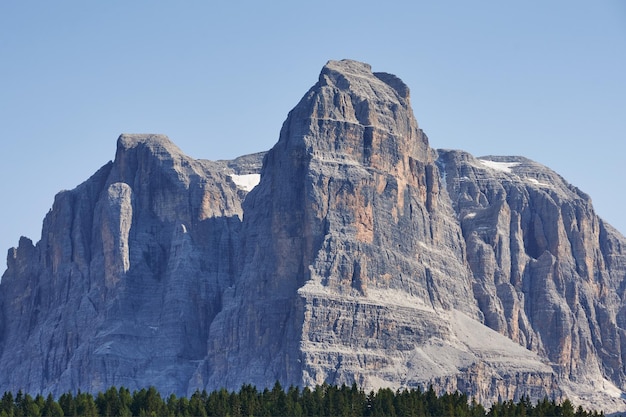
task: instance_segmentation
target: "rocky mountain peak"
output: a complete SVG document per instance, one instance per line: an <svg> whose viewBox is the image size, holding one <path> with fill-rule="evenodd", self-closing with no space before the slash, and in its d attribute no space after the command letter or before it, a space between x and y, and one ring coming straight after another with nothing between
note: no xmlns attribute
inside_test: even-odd
<svg viewBox="0 0 626 417"><path fill-rule="evenodd" d="M528 395L533 399L568 397L615 410L626 410L620 389L626 388L626 301L626 239L596 216L589 198L552 171L523 157L476 157L460 151L433 151L412 114L407 86L394 75L373 72L368 64L347 60L326 63L317 82L289 114L276 145L267 153L244 156L232 161L208 161L189 158L164 135L122 135L118 140L116 158L75 189L59 193L43 224L42 239L34 245L25 238L10 253L0 289L0 390L34 392L99 391L114 385L137 389L153 384L163 393L191 394L197 389L240 388L243 383L264 387L273 385L358 384L366 389L433 387L439 392L461 390L486 403Z"/></svg>
<svg viewBox="0 0 626 417"><path fill-rule="evenodd" d="M292 111L282 130L279 145L303 149L313 157L323 151L323 159L350 160L373 168L405 175L411 160L430 161L428 140L419 128L410 107L408 87L397 77L384 73L373 73L369 65L350 60L328 61L322 70L317 84L309 91Z"/></svg>
<svg viewBox="0 0 626 417"><path fill-rule="evenodd" d="M123 157L126 153L143 149L147 150L151 155L165 159L175 156L184 156L183 152L165 135L159 134L123 134L118 137L117 145L116 160Z"/></svg>
<svg viewBox="0 0 626 417"><path fill-rule="evenodd" d="M368 64L352 60L345 59L340 61L329 61L323 68L320 75L320 84L325 85L333 85L343 90L349 90L364 97L369 96L376 90L383 91L387 89L379 85L368 89L367 86L378 83L372 78L376 78L381 82L392 89L393 93L390 96L397 95L399 99L409 100L409 87L400 79L394 75L382 72L372 72L372 67ZM394 101L393 97L387 97L387 101ZM386 91L387 95L392 92Z"/></svg>
<svg viewBox="0 0 626 417"><path fill-rule="evenodd" d="M135 147L140 144L153 144L171 146L176 146L167 136L162 134L142 133L124 133L119 136L117 143L118 148L129 149Z"/></svg>
<svg viewBox="0 0 626 417"><path fill-rule="evenodd" d="M179 148L164 135L156 134L123 134L119 136L117 143L117 149L114 164L121 177L116 181L127 182L130 186L134 180L137 173L148 169L150 165L155 165L159 166L165 163L169 165L173 164L183 159L188 159Z"/></svg>

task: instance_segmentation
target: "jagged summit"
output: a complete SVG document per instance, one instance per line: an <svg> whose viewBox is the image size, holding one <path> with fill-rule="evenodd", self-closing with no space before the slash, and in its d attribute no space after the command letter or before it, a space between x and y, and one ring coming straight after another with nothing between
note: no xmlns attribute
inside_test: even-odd
<svg viewBox="0 0 626 417"><path fill-rule="evenodd" d="M121 134L117 141L116 163L128 153L134 150L144 149L151 154L161 159L181 158L182 157L192 160L192 158L187 157L178 146L173 143L166 135L160 134Z"/></svg>
<svg viewBox="0 0 626 417"><path fill-rule="evenodd" d="M167 136L163 134L132 134L124 133L119 136L117 143L118 148L122 148L127 149L132 148L140 144L158 144L162 146L175 146L171 140Z"/></svg>
<svg viewBox="0 0 626 417"><path fill-rule="evenodd" d="M432 162L426 135L419 129L408 100L408 88L397 77L381 73L372 73L370 65L350 60L338 61L329 61L322 70L318 81L291 112L281 131L278 146L288 146L298 152L303 149L311 156L323 155L323 159L350 160L370 167L405 176L411 161Z"/></svg>
<svg viewBox="0 0 626 417"><path fill-rule="evenodd" d="M369 89L365 86L381 82L392 89L393 93L398 99L405 100L409 100L409 88L402 80L394 75L382 72L372 72L372 67L368 64L352 60L345 59L340 61L329 61L322 69L319 79L320 85L334 85L343 90L350 90L354 93L364 97L371 96L374 90L384 91L387 89L377 86ZM395 101L390 97L386 97L386 101Z"/></svg>

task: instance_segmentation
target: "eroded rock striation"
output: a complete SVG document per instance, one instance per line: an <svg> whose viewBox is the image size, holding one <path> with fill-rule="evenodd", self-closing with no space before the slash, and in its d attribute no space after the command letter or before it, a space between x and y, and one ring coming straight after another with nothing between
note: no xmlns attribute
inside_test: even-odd
<svg viewBox="0 0 626 417"><path fill-rule="evenodd" d="M467 260L474 278L474 295L486 325L547 359L560 379L573 383L575 392L568 388L568 396L588 399L592 391L613 391L610 384L624 388L624 341L624 288L626 276L626 239L595 214L589 197L548 168L522 157L489 157L476 158L464 152L439 150L438 162L466 241Z"/></svg>
<svg viewBox="0 0 626 417"><path fill-rule="evenodd" d="M368 64L348 60L328 62L316 83L290 113L272 150L226 162L190 159L162 135L121 135L115 159L75 189L58 194L36 245L24 237L10 252L0 291L0 389L60 393L68 390L99 391L112 385L136 388L153 385L164 393L188 394L197 389L238 388L245 383L269 387L278 379L283 385L358 384L367 389L435 386L440 391L460 389L481 401L568 396L589 405L608 404L610 410L626 409L619 398L624 383L624 280L626 276L626 239L595 215L589 197L543 166L523 158L485 157L478 159L462 151L433 150L412 114L408 87L394 75L372 72Z"/></svg>
<svg viewBox="0 0 626 417"><path fill-rule="evenodd" d="M74 190L59 193L43 224L42 240L35 245L23 237L18 248L9 251L8 266L1 283L2 326L1 387L14 390L62 392L71 389L98 391L112 385L134 387L153 384L166 391L179 392L187 386L195 361L203 358L207 351L209 325L221 308L222 293L235 281L240 240L242 201L246 194L232 179L237 171L237 163L198 161L187 157L163 135L121 135L115 159ZM243 170L259 169L262 155L255 155L243 166Z"/></svg>

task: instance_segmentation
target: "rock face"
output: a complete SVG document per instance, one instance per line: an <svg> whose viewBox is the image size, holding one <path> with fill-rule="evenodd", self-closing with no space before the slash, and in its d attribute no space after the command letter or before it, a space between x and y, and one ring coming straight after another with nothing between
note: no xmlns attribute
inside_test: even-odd
<svg viewBox="0 0 626 417"><path fill-rule="evenodd" d="M279 379L283 385L339 384L356 382L365 388L434 386L440 390L462 390L482 401L569 396L586 404L607 404L608 392L618 397L626 382L622 349L625 321L623 296L626 273L626 239L595 215L588 197L548 169L523 158L474 157L459 151L433 151L411 112L408 87L394 75L372 72L368 65L352 61L328 62L318 81L290 113L272 150L226 162L189 159L163 135L121 135L116 158L74 190L60 193L45 220L41 240L35 245L25 237L10 253L0 289L0 389L60 393L68 390L99 391L116 384L134 389L153 384L164 393L188 394L197 389L238 388L245 382L267 387ZM610 410L626 406L617 398L611 399Z"/></svg>
<svg viewBox="0 0 626 417"><path fill-rule="evenodd" d="M237 272L236 255L239 251L242 210L241 204L246 193L231 179L237 175L237 160L230 164L194 160L185 156L165 136L145 135L121 135L115 161L106 165L76 189L58 194L52 209L44 221L41 241L35 246L27 239L21 238L19 248L9 251L8 266L1 283L2 329L1 383L2 389L59 392L70 389L97 391L112 385L135 387L153 383L166 391L179 392L187 386L195 361L203 358L207 351L209 325L221 308L222 293L233 284ZM256 155L241 163L243 170L259 170L262 155Z"/></svg>
<svg viewBox="0 0 626 417"><path fill-rule="evenodd" d="M589 197L543 166L521 157L485 157L477 159L461 151L439 151L438 163L463 232L468 262L474 278L474 297L484 316L486 325L548 360L559 378L578 386L566 389L571 399L578 396L585 402L594 390L611 390L607 380L623 389L625 384L626 342L624 330L624 290L626 283L626 239L595 215Z"/></svg>

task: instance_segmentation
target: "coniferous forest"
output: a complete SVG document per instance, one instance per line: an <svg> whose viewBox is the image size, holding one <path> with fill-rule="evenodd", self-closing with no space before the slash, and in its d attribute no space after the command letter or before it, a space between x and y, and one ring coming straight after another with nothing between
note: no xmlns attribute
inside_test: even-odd
<svg viewBox="0 0 626 417"><path fill-rule="evenodd" d="M428 391L383 389L367 394L355 385L338 387L324 384L313 389L290 387L286 390L277 382L272 389L257 390L253 385L243 385L238 392L231 392L224 389L210 393L197 391L189 398L170 395L165 398L153 387L132 392L125 388L112 387L94 396L87 393L65 393L56 400L52 395L33 397L29 394L5 392L0 401L0 417L75 416L95 417L106 416L231 416L391 416L468 416L472 417L485 416L493 417L556 416L570 417L603 416L602 412L584 410L581 406L576 409L568 399L559 404L546 398L533 404L528 398L523 398L518 402L509 401L495 404L487 409L461 393L437 395L431 387Z"/></svg>

